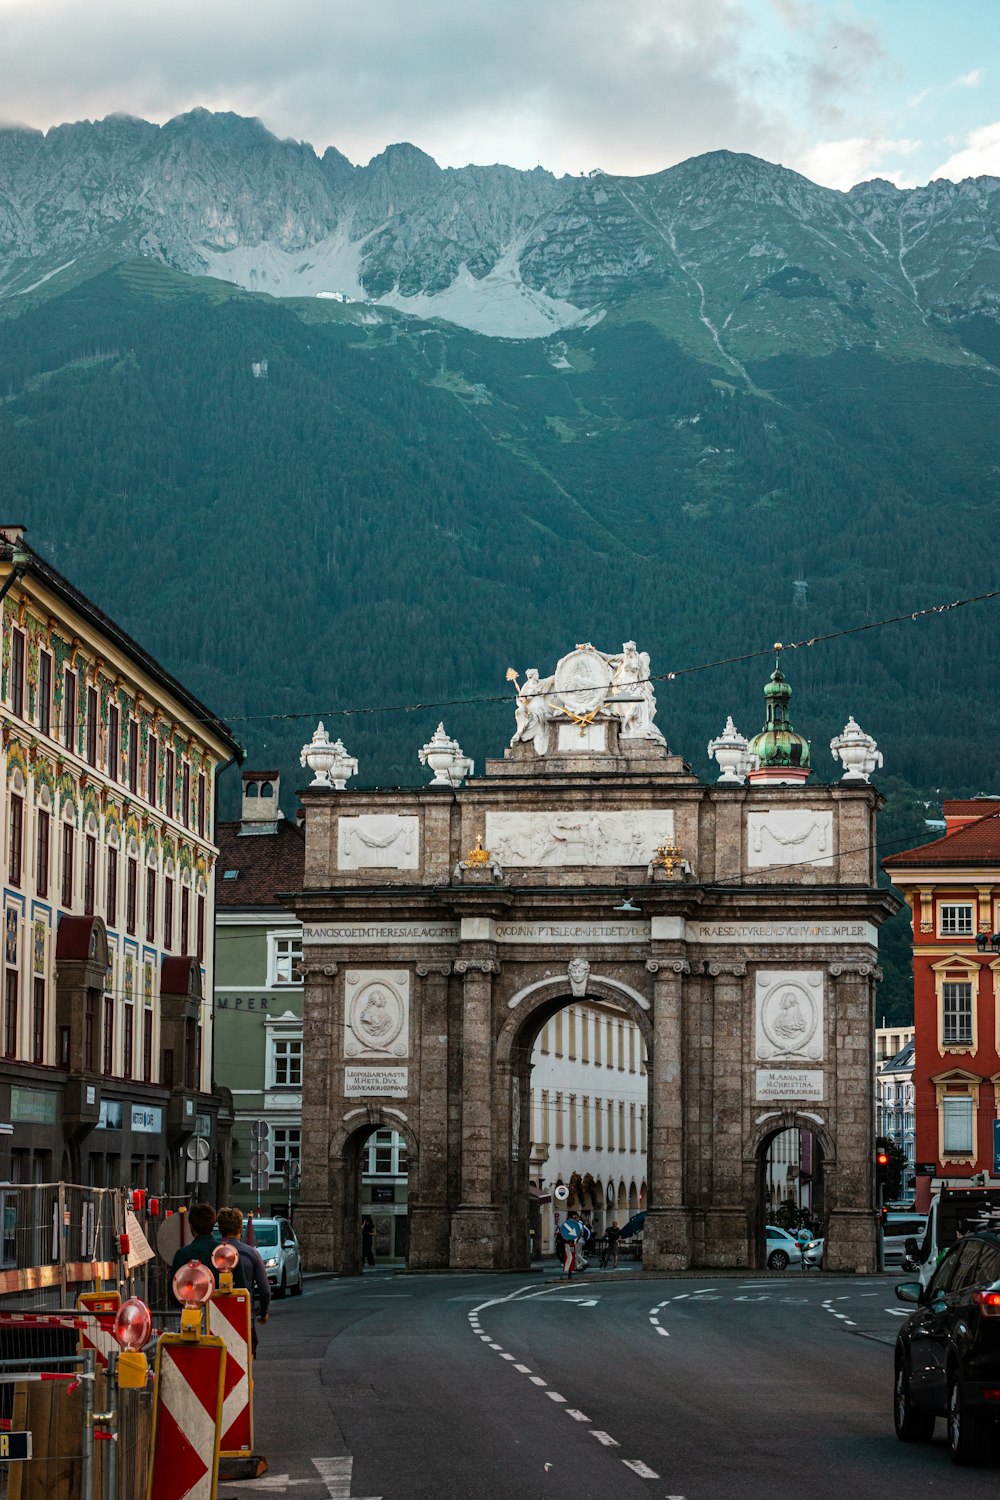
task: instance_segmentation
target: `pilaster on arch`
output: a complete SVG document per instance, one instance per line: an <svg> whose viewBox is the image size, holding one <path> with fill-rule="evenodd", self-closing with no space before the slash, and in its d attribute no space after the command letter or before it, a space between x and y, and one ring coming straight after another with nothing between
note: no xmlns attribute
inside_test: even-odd
<svg viewBox="0 0 1000 1500"><path fill-rule="evenodd" d="M647 997L622 981L592 973L588 975L585 995L572 996L569 978L565 974L548 977L525 986L507 1001L507 1011L496 1042L496 1060L499 1065L510 1063L514 1048L527 1020L538 1010L556 1000L563 999L567 1005L576 1000L603 1000L624 1009L637 1026L644 1041L650 1044L653 1030L651 1004Z"/></svg>

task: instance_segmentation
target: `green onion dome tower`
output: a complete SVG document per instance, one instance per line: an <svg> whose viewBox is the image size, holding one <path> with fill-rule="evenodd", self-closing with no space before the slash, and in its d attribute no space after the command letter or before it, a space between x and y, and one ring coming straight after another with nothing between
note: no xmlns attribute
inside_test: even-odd
<svg viewBox="0 0 1000 1500"><path fill-rule="evenodd" d="M749 741L748 752L756 759L756 767L748 773L748 782L804 783L811 773L809 742L793 728L788 714L792 689L777 663L764 689L766 708L766 721L761 731Z"/></svg>

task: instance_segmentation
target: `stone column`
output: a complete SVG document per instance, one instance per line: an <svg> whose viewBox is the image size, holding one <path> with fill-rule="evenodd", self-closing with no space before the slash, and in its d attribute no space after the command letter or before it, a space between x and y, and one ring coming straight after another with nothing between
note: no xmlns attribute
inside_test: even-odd
<svg viewBox="0 0 1000 1500"><path fill-rule="evenodd" d="M862 959L831 963L829 972L835 983L833 1030L836 1040L829 1131L835 1142L836 1162L832 1169L824 1159L824 1173L829 1207L824 1265L827 1270L870 1272L877 1269L877 1214L874 1208L874 1072L873 1054L875 985L881 976L876 964Z"/></svg>
<svg viewBox="0 0 1000 1500"><path fill-rule="evenodd" d="M712 1014L713 1052L713 1096L714 1118L708 1143L711 1187L710 1205L706 1214L705 1265L740 1266L749 1265L748 1214L754 1207L745 1201L743 1182L743 1030L745 962L708 962L706 971L714 982Z"/></svg>
<svg viewBox="0 0 1000 1500"><path fill-rule="evenodd" d="M333 980L338 972L337 964L302 964L299 971L303 978L303 1068L301 1190L295 1218L296 1230L302 1246L305 1265L310 1271L341 1269L334 1248L341 1249L341 1226L334 1222L333 1186L329 1150L335 1123L332 1119L335 1038L342 1034L337 1022L341 1008L335 1001Z"/></svg>
<svg viewBox="0 0 1000 1500"><path fill-rule="evenodd" d="M453 969L450 963L416 966L416 975L422 982L417 1009L418 1081L418 1180L410 1179L408 1201L410 1228L409 1268L422 1269L447 1267L449 1250L448 1177L448 1020L447 1015L448 979Z"/></svg>
<svg viewBox="0 0 1000 1500"><path fill-rule="evenodd" d="M501 1132L494 1130L493 1099L492 977L501 967L493 958L458 959L454 971L463 976L462 1035L462 1112L460 1202L451 1222L451 1266L466 1269L491 1269L502 1264L505 1248L502 1242L501 1214L495 1202L493 1187L494 1145Z"/></svg>
<svg viewBox="0 0 1000 1500"><path fill-rule="evenodd" d="M684 959L668 958L648 961L646 967L654 976L652 1067L647 1085L650 1122L647 1165L651 1202L643 1232L643 1258L646 1269L665 1270L687 1269L691 1256L691 1227L689 1210L684 1200L684 1148L682 994L684 976L691 973L691 965Z"/></svg>

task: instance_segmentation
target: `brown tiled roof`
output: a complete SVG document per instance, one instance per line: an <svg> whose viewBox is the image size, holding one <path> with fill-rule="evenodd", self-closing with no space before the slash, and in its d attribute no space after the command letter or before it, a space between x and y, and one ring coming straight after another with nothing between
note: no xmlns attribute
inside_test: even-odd
<svg viewBox="0 0 1000 1500"><path fill-rule="evenodd" d="M921 846L886 857L882 864L887 868L901 868L931 865L956 866L1000 863L1000 808L994 807L993 811L961 826L953 832ZM985 805L981 800L978 805L981 809Z"/></svg>
<svg viewBox="0 0 1000 1500"><path fill-rule="evenodd" d="M978 797L970 799L958 799L948 800L943 803L943 812L945 817L969 817L980 818L985 815L1000 810L1000 801L993 798Z"/></svg>
<svg viewBox="0 0 1000 1500"><path fill-rule="evenodd" d="M304 882L304 832L292 822L282 818L273 833L256 832L241 837L239 821L217 824L216 834L219 851L217 866L216 904L219 908L279 906L275 892L300 890ZM225 879L226 871L238 870L236 879Z"/></svg>

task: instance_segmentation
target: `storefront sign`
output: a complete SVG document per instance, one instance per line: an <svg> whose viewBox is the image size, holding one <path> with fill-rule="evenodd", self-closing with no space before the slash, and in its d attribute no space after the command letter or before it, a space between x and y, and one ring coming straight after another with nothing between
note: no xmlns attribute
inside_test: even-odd
<svg viewBox="0 0 1000 1500"><path fill-rule="evenodd" d="M10 1117L13 1122L48 1124L55 1123L56 1117L57 1094L49 1092L12 1086Z"/></svg>
<svg viewBox="0 0 1000 1500"><path fill-rule="evenodd" d="M162 1119L162 1109L158 1107L144 1106L133 1104L131 1108L131 1128L134 1133L143 1133L156 1134L160 1132Z"/></svg>
<svg viewBox="0 0 1000 1500"><path fill-rule="evenodd" d="M408 1069L403 1067L378 1068L374 1067L347 1067L344 1074L344 1095L351 1098L373 1096L380 1096L406 1098L408 1091Z"/></svg>
<svg viewBox="0 0 1000 1500"><path fill-rule="evenodd" d="M759 1102L820 1101L824 1098L824 1074L822 1069L756 1069L755 1099Z"/></svg>

